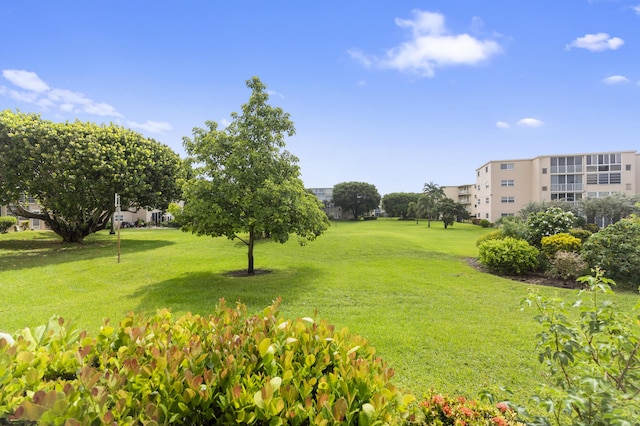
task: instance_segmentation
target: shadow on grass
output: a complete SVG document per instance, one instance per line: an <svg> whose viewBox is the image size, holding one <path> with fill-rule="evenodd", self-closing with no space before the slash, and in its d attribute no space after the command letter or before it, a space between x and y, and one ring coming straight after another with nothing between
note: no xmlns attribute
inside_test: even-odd
<svg viewBox="0 0 640 426"><path fill-rule="evenodd" d="M236 301L246 305L249 312L258 311L271 304L280 296L285 304L295 303L320 277L320 271L310 267L299 267L288 270L273 269L270 273L251 276L235 277L227 275L228 271L218 272L199 272L187 273L180 276L146 286L128 296L134 298L141 298L136 311L150 315L155 313L157 309L168 308L175 312L191 312L195 314L206 315L213 313L221 297L226 300L228 306L235 306ZM305 277L313 277L307 281Z"/></svg>
<svg viewBox="0 0 640 426"><path fill-rule="evenodd" d="M64 243L59 240L44 237L25 240L21 239L0 240L0 270L16 270L53 265L68 262L88 260L117 256L117 241L104 238L88 241L81 244ZM121 253L132 253L156 249L176 243L164 240L132 240L128 239L121 242Z"/></svg>

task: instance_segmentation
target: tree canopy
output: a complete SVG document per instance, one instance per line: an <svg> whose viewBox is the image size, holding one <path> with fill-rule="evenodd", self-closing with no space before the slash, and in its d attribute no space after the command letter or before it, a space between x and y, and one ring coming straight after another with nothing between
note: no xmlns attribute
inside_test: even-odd
<svg viewBox="0 0 640 426"><path fill-rule="evenodd" d="M430 227L431 221L435 219L438 214L437 207L440 201L446 198L443 188L432 182L424 183L423 191L423 195L419 201L421 210L428 220L428 227Z"/></svg>
<svg viewBox="0 0 640 426"><path fill-rule="evenodd" d="M199 235L221 236L242 241L248 248L248 274L255 273L253 252L255 240L266 234L275 241L285 243L291 234L297 234L301 242L315 239L329 226L328 218L322 210L322 204L316 196L306 191L302 182L297 158L285 150L285 135L292 136L296 131L288 113L267 103L269 98L266 87L256 76L246 82L247 87L252 90L248 103L241 105L242 113L231 113L231 123L224 129L219 131L216 121L206 121L207 129L194 128L193 139L184 137L184 146L194 166L194 177L188 180L184 188L185 206L178 220L183 224L183 229Z"/></svg>
<svg viewBox="0 0 640 426"><path fill-rule="evenodd" d="M43 221L66 242L82 242L87 235L105 228L114 212L114 193L119 193L123 207L136 208L166 208L170 201L180 198L180 179L183 173L182 160L170 148L131 130L111 124L103 125L79 121L59 123L43 120L39 115L19 113L6 110L0 113L0 203L9 205L14 214ZM40 211L28 211L27 199L33 197L40 206Z"/></svg>
<svg viewBox="0 0 640 426"><path fill-rule="evenodd" d="M416 193L397 192L395 193L391 193L385 194L382 198L382 206L388 216L395 217L399 217L403 219L411 216L409 209L410 202L416 203L420 194Z"/></svg>
<svg viewBox="0 0 640 426"><path fill-rule="evenodd" d="M374 185L363 182L343 182L335 185L333 189L333 203L338 206L342 207L343 211L351 212L354 218L359 218L370 212L379 206L381 197Z"/></svg>
<svg viewBox="0 0 640 426"><path fill-rule="evenodd" d="M458 203L451 199L445 197L439 201L434 210L435 214L439 215L444 224L444 228L447 229L448 226L453 225L456 220L463 220L469 218L469 213L462 204Z"/></svg>

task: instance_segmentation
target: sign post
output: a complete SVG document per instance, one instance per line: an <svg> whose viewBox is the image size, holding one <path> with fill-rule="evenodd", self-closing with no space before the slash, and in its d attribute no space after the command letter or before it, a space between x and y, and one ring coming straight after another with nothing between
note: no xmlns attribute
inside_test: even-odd
<svg viewBox="0 0 640 426"><path fill-rule="evenodd" d="M120 204L120 197L116 192L115 197L115 212L113 216L113 221L116 225L117 231L117 263L120 263L120 225L122 221L122 218Z"/></svg>

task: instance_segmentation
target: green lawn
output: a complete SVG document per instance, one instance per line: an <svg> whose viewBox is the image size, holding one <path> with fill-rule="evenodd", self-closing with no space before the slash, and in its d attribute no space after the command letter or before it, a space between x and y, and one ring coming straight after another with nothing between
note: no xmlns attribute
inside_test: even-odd
<svg viewBox="0 0 640 426"><path fill-rule="evenodd" d="M166 306L176 313L190 312L208 314L220 297L232 302L239 300L255 313L280 296L285 317L318 316L367 338L382 357L396 370L397 383L419 393L432 388L445 393L475 397L482 388L504 385L514 391L516 401L525 403L535 385L544 379L534 353L537 328L532 311L520 311L520 301L526 294L528 285L481 273L470 267L464 259L477 256L476 239L488 230L462 223L445 230L439 221L428 225L390 220L334 223L326 234L303 248L294 240L282 245L263 240L255 247L256 268L269 269L273 273L242 278L226 276L225 272L246 268L246 247L242 243L221 238L198 237L170 229L122 229L122 263L116 263L116 238L105 232L89 237L82 246L62 245L53 233L33 232L0 235L0 330L10 332L44 323L54 313L70 319L94 332L104 317L118 320L128 311L151 312ZM635 294L619 294L614 299L626 309L639 300ZM571 299L576 292L543 287L539 290Z"/></svg>

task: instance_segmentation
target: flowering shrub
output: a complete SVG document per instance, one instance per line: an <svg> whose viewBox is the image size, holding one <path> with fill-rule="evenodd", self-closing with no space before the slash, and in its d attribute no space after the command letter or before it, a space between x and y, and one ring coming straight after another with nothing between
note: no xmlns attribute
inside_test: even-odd
<svg viewBox="0 0 640 426"><path fill-rule="evenodd" d="M486 267L495 272L502 274L513 274L520 275L535 270L539 265L538 256L539 250L525 241L508 237L500 240L491 240L481 243L479 247L479 255L478 260Z"/></svg>
<svg viewBox="0 0 640 426"><path fill-rule="evenodd" d="M482 426L494 425L499 426L513 426L520 425L524 426L526 424L519 421L517 413L509 407L506 403L502 402L495 405L489 405L462 397L453 398L434 393L426 396L419 405L421 414L420 418L421 424L428 425Z"/></svg>
<svg viewBox="0 0 640 426"><path fill-rule="evenodd" d="M557 252L561 251L579 253L582 245L580 239L573 236L568 233L559 233L553 235L542 237L541 241L542 251L547 258L552 259Z"/></svg>
<svg viewBox="0 0 640 426"><path fill-rule="evenodd" d="M567 232L573 227L576 222L576 218L573 213L564 211L557 207L550 207L545 211L532 214L528 216L526 223L528 230L528 235L527 239L531 244L539 247L542 237L553 235L560 233Z"/></svg>

